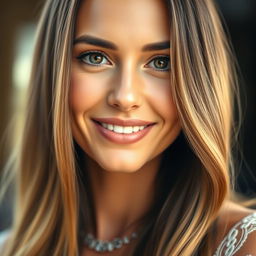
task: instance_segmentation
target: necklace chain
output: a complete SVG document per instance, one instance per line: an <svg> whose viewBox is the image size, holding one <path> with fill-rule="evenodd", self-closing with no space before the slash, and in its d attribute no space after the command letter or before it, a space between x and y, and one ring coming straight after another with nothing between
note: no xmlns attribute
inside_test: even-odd
<svg viewBox="0 0 256 256"><path fill-rule="evenodd" d="M133 240L137 238L138 236L139 235L135 232L134 232L128 237L129 236L125 236L122 238L117 237L110 241L106 241L97 239L91 234L87 234L85 237L84 242L89 248L97 252L106 252L106 251L110 252L116 249L118 249L122 247L123 245L128 244Z"/></svg>

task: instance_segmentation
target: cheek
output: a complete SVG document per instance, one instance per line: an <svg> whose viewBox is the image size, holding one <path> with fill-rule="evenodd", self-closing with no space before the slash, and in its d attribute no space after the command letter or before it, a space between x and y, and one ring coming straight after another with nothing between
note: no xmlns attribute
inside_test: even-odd
<svg viewBox="0 0 256 256"><path fill-rule="evenodd" d="M85 110L88 110L91 106L95 105L98 100L102 97L102 92L101 94L103 88L100 88L100 82L95 79L95 77L86 75L82 73L72 73L71 76L71 83L69 99L70 103L71 109L76 111L77 112L81 112Z"/></svg>
<svg viewBox="0 0 256 256"><path fill-rule="evenodd" d="M166 121L172 121L176 120L178 115L176 107L173 101L171 90L171 86L169 82L169 81L164 80L162 81L158 81L158 83L151 84L148 88L148 93L147 97L149 98L150 103L152 107L159 116Z"/></svg>

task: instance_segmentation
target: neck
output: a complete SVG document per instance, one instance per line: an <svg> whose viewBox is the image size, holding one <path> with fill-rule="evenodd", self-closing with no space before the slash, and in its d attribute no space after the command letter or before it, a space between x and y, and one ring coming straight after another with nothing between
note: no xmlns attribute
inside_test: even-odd
<svg viewBox="0 0 256 256"><path fill-rule="evenodd" d="M103 170L91 159L86 159L86 171L88 172L88 176L93 203L93 208L96 225L95 230L95 236L99 239L106 240L110 240L118 236L128 235L135 231L136 231L136 222L144 216L151 208L155 201L156 183L156 177L160 164L160 155L146 164L140 169L133 173L113 172Z"/></svg>

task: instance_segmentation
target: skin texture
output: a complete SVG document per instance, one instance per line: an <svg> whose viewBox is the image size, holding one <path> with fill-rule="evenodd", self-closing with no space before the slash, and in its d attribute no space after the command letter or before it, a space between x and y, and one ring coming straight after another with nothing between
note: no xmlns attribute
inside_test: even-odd
<svg viewBox="0 0 256 256"><path fill-rule="evenodd" d="M175 107L172 101L169 78L169 72L163 71L157 71L145 66L154 55L169 55L169 49L158 51L142 52L141 48L146 44L165 41L169 41L168 23L162 16L163 7L155 1L151 0L147 3L132 1L122 3L112 0L105 3L98 1L86 1L79 12L76 34L76 39L82 35L90 35L112 41L120 48L116 51L81 43L74 46L71 92L71 107L74 115L73 130L75 138L84 151L105 170L119 172L129 172L137 171L147 162L159 155L176 137L179 132L180 128ZM98 133L90 119L94 117L117 117L121 119L139 119L157 123L146 137L137 143L122 145L109 142ZM90 66L80 62L76 59L82 52L97 50L106 53L113 65ZM129 20L124 14L129 13ZM160 5L155 10L154 5ZM147 9L146 13L140 10Z"/></svg>
<svg viewBox="0 0 256 256"><path fill-rule="evenodd" d="M155 180L161 158L161 154L177 137L181 129L176 109L171 96L170 70L163 71L155 68L156 62L151 60L158 56L170 57L170 49L145 51L141 49L146 45L154 43L169 41L169 28L165 7L161 1L151 0L131 0L127 1L111 0L106 1L98 0L88 0L83 2L78 14L75 36L76 40L82 36L87 35L110 41L117 46L117 50L109 49L81 42L74 43L73 52L70 97L70 105L72 113L71 122L73 135L76 141L85 152L86 160L86 170L89 174L96 218L96 236L101 239L112 239L118 235L125 235L133 231L134 227L128 231L128 227L149 210L154 200ZM99 134L90 118L98 118L101 117L116 117L122 119L138 119L157 123L143 139L135 143L123 145L111 142L107 140ZM106 56L98 67L87 64L89 57L77 58L87 51L102 51Z"/></svg>
<svg viewBox="0 0 256 256"><path fill-rule="evenodd" d="M145 45L169 40L170 34L167 15L163 3L157 0L129 0L125 1L115 0L88 0L83 2L78 14L75 37L75 42L73 50L72 69L72 78L70 92L70 107L72 112L71 121L73 136L85 153L86 172L88 172L92 193L96 223L94 234L98 239L110 240L117 236L128 235L137 228L135 222L149 210L155 199L155 178L158 171L162 153L177 137L181 129L176 108L172 100L171 85L169 81L170 71L160 71L154 69L156 63L151 60L158 56L170 56L170 49L147 51L142 50ZM123 119L139 119L157 123L146 137L135 143L123 145L108 141L97 132L91 118L116 117ZM215 246L216 248L230 228L243 217L252 212L228 201L219 214ZM87 35L110 41L116 45L116 50L84 43L79 39ZM86 51L101 51L107 58L95 54L95 58L101 61L99 66L88 65L89 55L85 56ZM121 255L129 255L126 245L123 248L111 253L112 256ZM81 255L92 256L98 254L84 247Z"/></svg>

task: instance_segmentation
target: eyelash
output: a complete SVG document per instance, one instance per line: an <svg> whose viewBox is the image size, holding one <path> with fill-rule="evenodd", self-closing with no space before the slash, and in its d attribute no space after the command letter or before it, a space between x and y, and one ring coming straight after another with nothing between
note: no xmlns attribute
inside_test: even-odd
<svg viewBox="0 0 256 256"><path fill-rule="evenodd" d="M107 60L107 61L108 62L103 64L109 64L113 65L112 64L108 59L109 59L107 55L100 51L86 51L88 52L84 52L80 54L77 58L78 60L84 64L95 66L101 66L102 64L102 63L98 64L88 63L84 60L86 57L90 57L90 55L94 54L98 54L99 57L100 55Z"/></svg>
<svg viewBox="0 0 256 256"><path fill-rule="evenodd" d="M166 68L164 69L160 69L153 67L149 67L157 71L164 72L166 72L170 70L170 57L167 55L158 55L153 57L152 57L148 63L147 62L146 66L149 66L150 63L157 60L164 60L166 61L167 59L168 63L168 64Z"/></svg>
<svg viewBox="0 0 256 256"><path fill-rule="evenodd" d="M104 53L100 51L86 51L88 52L81 53L77 58L81 63L92 66L101 66L107 64L107 65L111 65L113 64L109 61L109 57ZM169 71L170 67L170 59L168 55L158 55L151 58L151 60L146 64L146 68L148 66L156 71L165 72ZM154 61L158 61L156 60L164 60L169 62L167 66L163 69L159 69L155 67L150 66L149 64ZM105 63L102 63L102 60L99 64L95 63L91 63L91 60L89 59L86 60L86 58L90 58L94 53L96 55L94 56L99 56L104 57L101 59L105 61Z"/></svg>

